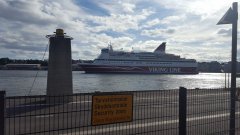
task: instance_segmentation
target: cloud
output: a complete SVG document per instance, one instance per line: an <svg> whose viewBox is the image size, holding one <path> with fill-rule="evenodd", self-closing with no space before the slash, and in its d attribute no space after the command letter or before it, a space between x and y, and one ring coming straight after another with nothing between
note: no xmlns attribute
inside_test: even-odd
<svg viewBox="0 0 240 135"><path fill-rule="evenodd" d="M144 52L142 51L152 52L160 45L162 41L158 40L149 40L145 41L139 40L139 41L133 44L132 46L134 51L137 52Z"/></svg>
<svg viewBox="0 0 240 135"><path fill-rule="evenodd" d="M142 35L152 37L162 37L167 38L168 35L171 34L175 33L175 30L171 28L167 29L159 29L147 30L143 30L141 33Z"/></svg>
<svg viewBox="0 0 240 135"><path fill-rule="evenodd" d="M35 51L33 52L40 51L44 51L45 49L41 47L37 46L21 46L17 44L9 44L7 45L3 45L2 47L6 49L22 50L29 51Z"/></svg>
<svg viewBox="0 0 240 135"><path fill-rule="evenodd" d="M134 13L134 10L136 6L134 4L128 3L124 3L120 2L120 3L122 6L124 12L127 13Z"/></svg>
<svg viewBox="0 0 240 135"><path fill-rule="evenodd" d="M68 20L78 16L82 11L75 5L70 1L66 1L62 0L58 2L50 2L45 0L41 1L33 1L21 0L5 1L1 0L0 3L0 17L10 21L18 21L26 24L45 25L54 24L52 23L62 24L66 23Z"/></svg>
<svg viewBox="0 0 240 135"><path fill-rule="evenodd" d="M141 27L145 28L148 28L153 26L158 25L161 23L161 20L158 18L151 20L147 22L146 23L146 24Z"/></svg>
<svg viewBox="0 0 240 135"><path fill-rule="evenodd" d="M152 51L163 41L167 41L167 51L178 54L188 58L194 58L201 61L220 60L228 60L229 51L231 42L231 30L229 25L216 25L217 22L227 10L231 6L232 0L228 1L210 0L212 1L202 0L173 0L169 1L165 0L156 0L150 1L142 0L136 1L120 0L114 0L110 1L100 0L91 1L63 0L52 1L42 0L31 1L27 0L0 0L0 57L25 58L34 58L41 59L48 41L45 35L49 34L53 34L56 28L63 28L67 34L73 37L72 43L73 59L93 59L97 57L101 48L106 47L110 41L115 49L123 49L127 51L131 51L133 46L134 50L148 51Z"/></svg>
<svg viewBox="0 0 240 135"><path fill-rule="evenodd" d="M140 13L132 15L133 14L112 14L109 16L90 16L89 15L88 20L93 22L94 23L98 25L99 26L93 27L92 31L98 32L110 30L118 32L124 32L130 29L135 29L136 31L139 27L139 22L146 19L149 16L154 13L153 11L146 9L142 9Z"/></svg>
<svg viewBox="0 0 240 135"><path fill-rule="evenodd" d="M232 30L230 29L221 29L216 33L222 36L231 36L232 32Z"/></svg>
<svg viewBox="0 0 240 135"><path fill-rule="evenodd" d="M117 14L130 14L135 13L136 5L136 3L125 1L127 0L120 0L122 1L114 0L109 1L101 0L97 0L99 1L95 2L95 4L102 8L106 10L110 13Z"/></svg>
<svg viewBox="0 0 240 135"><path fill-rule="evenodd" d="M23 51L27 53L31 54L33 52L40 51L44 51L47 43L47 38L46 40L45 35L50 34L58 27L69 29L68 33L75 28L82 29L82 33L87 33L84 30L85 25L79 17L79 13L85 13L78 8L72 1L65 1L51 2L42 0L40 1L28 1L24 0L14 1L6 1L0 0L0 25L2 26L0 29L0 49L9 49L8 54L10 57L14 51ZM4 56L0 55L0 57L8 57L8 56ZM42 56L38 55L38 59ZM19 57L17 55L13 57Z"/></svg>
<svg viewBox="0 0 240 135"><path fill-rule="evenodd" d="M81 9L92 15L98 15L100 16L109 15L109 12L105 9L101 7L96 3L95 2L97 1L92 1L80 0L76 0L78 1L74 1L76 2L78 6L80 6Z"/></svg>
<svg viewBox="0 0 240 135"><path fill-rule="evenodd" d="M182 1L176 0L170 0L172 1L163 0L161 1L155 0L156 3L158 3L166 8L173 9L177 11L178 12L184 12L191 13L199 15L210 15L220 11L220 10L225 9L227 10L229 8L226 8L227 5L231 6L232 2L234 2L234 0L224 1L214 0L208 1L210 0L190 0L192 1L186 0L180 0Z"/></svg>
<svg viewBox="0 0 240 135"><path fill-rule="evenodd" d="M187 18L186 17L185 15L180 15L182 16L168 16L162 19L156 18L152 20L145 22L147 23L143 25L142 28L148 28L159 25L178 25L180 23L185 22L183 21Z"/></svg>

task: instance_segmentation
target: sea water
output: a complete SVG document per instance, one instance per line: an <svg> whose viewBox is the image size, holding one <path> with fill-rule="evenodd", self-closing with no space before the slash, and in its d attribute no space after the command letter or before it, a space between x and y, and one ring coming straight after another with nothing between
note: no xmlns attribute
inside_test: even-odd
<svg viewBox="0 0 240 135"><path fill-rule="evenodd" d="M181 86L191 89L200 88L225 88L225 73L201 73L194 75L179 75L155 74L94 74L86 74L80 71L73 71L73 89L74 93L86 93L98 91L130 91L153 90L178 89ZM5 90L8 96L38 95L43 95L46 93L47 81L47 71L33 71L11 70L0 70L0 90ZM237 79L237 86L240 86L240 79ZM226 86L228 86L228 77L226 81ZM229 82L230 84L230 77Z"/></svg>

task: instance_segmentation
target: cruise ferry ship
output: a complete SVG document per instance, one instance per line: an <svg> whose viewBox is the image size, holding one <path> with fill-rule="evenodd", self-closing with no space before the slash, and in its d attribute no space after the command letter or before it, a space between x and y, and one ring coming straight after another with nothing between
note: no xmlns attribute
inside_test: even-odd
<svg viewBox="0 0 240 135"><path fill-rule="evenodd" d="M198 65L195 59L191 59L181 58L180 56L172 54L169 54L165 52L166 44L166 42L164 42L158 46L153 52L131 52L117 51L113 50L111 43L107 48L105 48L101 49L101 54L96 59L91 62L83 62L79 63L79 65L85 72L86 73L132 73L155 74L198 74Z"/></svg>

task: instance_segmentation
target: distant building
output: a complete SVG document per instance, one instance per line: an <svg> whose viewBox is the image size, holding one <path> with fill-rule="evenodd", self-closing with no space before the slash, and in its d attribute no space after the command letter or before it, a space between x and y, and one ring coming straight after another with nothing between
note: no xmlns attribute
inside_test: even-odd
<svg viewBox="0 0 240 135"><path fill-rule="evenodd" d="M222 66L219 62L215 61L211 61L213 62L202 62L198 63L198 68L200 72L211 72L215 73L222 72Z"/></svg>
<svg viewBox="0 0 240 135"><path fill-rule="evenodd" d="M231 70L231 62L226 62L228 63L224 63L223 67L224 71L225 72L229 72L230 74ZM240 73L240 62L237 62L237 72Z"/></svg>
<svg viewBox="0 0 240 135"><path fill-rule="evenodd" d="M226 62L228 63L224 63L223 68L224 72L226 73L230 73L231 71L231 62Z"/></svg>
<svg viewBox="0 0 240 135"><path fill-rule="evenodd" d="M5 66L7 70L37 70L41 69L41 65L39 64L6 64Z"/></svg>
<svg viewBox="0 0 240 135"><path fill-rule="evenodd" d="M199 72L208 72L209 70L209 64L206 62L202 62L198 63L198 68Z"/></svg>
<svg viewBox="0 0 240 135"><path fill-rule="evenodd" d="M83 71L81 67L77 64L72 64L72 70L75 71Z"/></svg>
<svg viewBox="0 0 240 135"><path fill-rule="evenodd" d="M213 61L209 63L209 72L222 72L222 65L220 63L216 61Z"/></svg>

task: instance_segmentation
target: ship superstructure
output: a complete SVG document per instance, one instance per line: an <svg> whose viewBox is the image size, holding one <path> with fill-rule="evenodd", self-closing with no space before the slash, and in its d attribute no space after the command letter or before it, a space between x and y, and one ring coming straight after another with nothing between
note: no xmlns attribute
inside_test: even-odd
<svg viewBox="0 0 240 135"><path fill-rule="evenodd" d="M180 56L172 54L169 54L165 52L166 44L166 42L164 42L158 46L153 52L137 52L139 53L134 52L114 51L111 45L111 44L106 48L101 49L101 54L91 63L79 63L79 64L83 69L86 73L146 73L169 74L196 74L198 73L197 66L198 66L196 60L192 59L188 59L182 58Z"/></svg>

